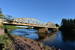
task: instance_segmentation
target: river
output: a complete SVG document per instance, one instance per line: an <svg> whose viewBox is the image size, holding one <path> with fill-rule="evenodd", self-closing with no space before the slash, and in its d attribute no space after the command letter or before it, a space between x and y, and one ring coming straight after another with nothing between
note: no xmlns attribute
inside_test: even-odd
<svg viewBox="0 0 75 50"><path fill-rule="evenodd" d="M50 39L50 38L47 40L43 41L44 44L49 46L53 46L57 48L59 48L63 50L75 50L75 42L68 41L64 42L62 39L62 36L60 30L59 32L55 32L57 33L53 35L52 36L53 39ZM38 36L37 30L31 29L18 29L14 30L10 33L16 35L21 36L32 39L34 40L39 39L39 34Z"/></svg>

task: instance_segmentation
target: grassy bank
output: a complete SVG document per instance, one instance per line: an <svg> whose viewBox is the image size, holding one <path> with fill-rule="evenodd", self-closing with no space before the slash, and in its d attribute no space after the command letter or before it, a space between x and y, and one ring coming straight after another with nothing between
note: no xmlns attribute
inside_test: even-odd
<svg viewBox="0 0 75 50"><path fill-rule="evenodd" d="M0 44L4 44L4 46L3 50L14 50L13 47L12 42L8 36L6 35L0 35Z"/></svg>

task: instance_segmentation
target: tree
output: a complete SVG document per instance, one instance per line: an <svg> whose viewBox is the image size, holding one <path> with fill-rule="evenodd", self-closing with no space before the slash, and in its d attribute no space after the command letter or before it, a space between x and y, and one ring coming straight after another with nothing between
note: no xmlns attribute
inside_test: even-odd
<svg viewBox="0 0 75 50"><path fill-rule="evenodd" d="M62 23L61 21L62 24L60 28L60 30L62 33L63 39L66 40L74 41L75 39L75 19L62 19Z"/></svg>

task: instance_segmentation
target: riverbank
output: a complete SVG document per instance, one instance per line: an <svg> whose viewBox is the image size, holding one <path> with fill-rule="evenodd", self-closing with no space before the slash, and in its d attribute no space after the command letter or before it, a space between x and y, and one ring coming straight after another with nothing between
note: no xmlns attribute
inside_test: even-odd
<svg viewBox="0 0 75 50"><path fill-rule="evenodd" d="M56 48L43 45L42 43L32 40L28 38L18 36L12 35L14 38L13 37L14 41L14 45L13 43L11 39L6 35L0 35L0 43L3 43L5 45L4 49L13 50L14 50L14 46L18 49L15 50L21 49L19 50L23 50L28 49L26 50L30 49L29 50L35 49L33 50L56 50ZM13 48L12 46L13 44ZM2 40L1 41L1 39L2 39ZM25 46L25 47L24 48L24 46ZM30 47L29 48L29 46L30 46ZM17 48L18 47L20 48Z"/></svg>

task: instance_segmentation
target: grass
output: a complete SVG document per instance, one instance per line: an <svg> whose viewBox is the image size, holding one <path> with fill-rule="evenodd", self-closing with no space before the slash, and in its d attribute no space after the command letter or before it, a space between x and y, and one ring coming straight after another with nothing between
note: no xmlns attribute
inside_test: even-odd
<svg viewBox="0 0 75 50"><path fill-rule="evenodd" d="M9 49L10 50L14 50L12 45L13 45L11 40L10 39L7 35L0 35L0 43L3 44L4 44L4 46L3 50Z"/></svg>

